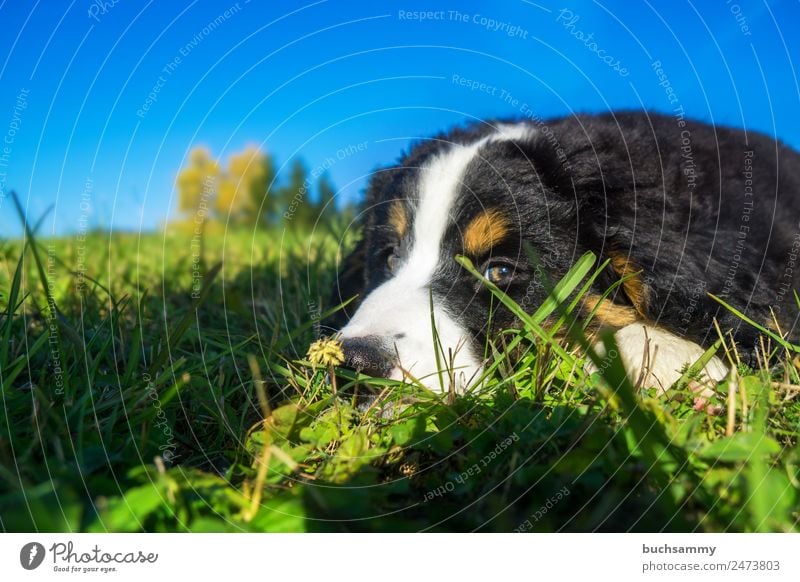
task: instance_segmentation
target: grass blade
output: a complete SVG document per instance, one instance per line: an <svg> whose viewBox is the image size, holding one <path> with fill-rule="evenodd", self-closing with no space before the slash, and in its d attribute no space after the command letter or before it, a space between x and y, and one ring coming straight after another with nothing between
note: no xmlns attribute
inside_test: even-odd
<svg viewBox="0 0 800 582"><path fill-rule="evenodd" d="M737 309L730 305L720 298L713 294L709 293L708 295L739 318L757 329L763 334L775 340L780 345L790 352L799 353L800 351L800 346L788 342L782 337L771 330L759 324Z"/></svg>

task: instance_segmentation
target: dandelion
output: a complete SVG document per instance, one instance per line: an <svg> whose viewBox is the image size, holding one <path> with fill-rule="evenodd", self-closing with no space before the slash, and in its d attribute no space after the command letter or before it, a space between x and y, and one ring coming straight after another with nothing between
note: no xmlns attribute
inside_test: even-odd
<svg viewBox="0 0 800 582"><path fill-rule="evenodd" d="M314 366L329 367L340 365L344 360L344 356L341 343L337 338L323 338L312 343L308 349L307 354L307 358Z"/></svg>
<svg viewBox="0 0 800 582"><path fill-rule="evenodd" d="M343 363L344 357L341 343L335 336L318 340L312 343L307 352L307 357L313 366L327 367L334 395L337 393L336 377L334 371L334 367Z"/></svg>

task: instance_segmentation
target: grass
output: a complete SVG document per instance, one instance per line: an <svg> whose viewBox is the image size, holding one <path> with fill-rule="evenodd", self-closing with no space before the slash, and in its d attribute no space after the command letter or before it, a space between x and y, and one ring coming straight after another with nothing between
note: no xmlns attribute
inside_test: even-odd
<svg viewBox="0 0 800 582"><path fill-rule="evenodd" d="M304 359L334 277L338 240L334 233L208 232L201 257L189 234L172 227L168 234L102 234L50 240L0 242L0 531L797 531L800 518L800 384L792 350L767 338L782 365L753 370L742 367L716 389L721 416L695 410L687 381L665 397L631 388L616 359L594 357L599 373L584 375L582 351L562 340L568 327L575 347L583 340L571 313L598 266L587 256L554 288L554 297L528 314L495 289L497 303L518 312L525 326L507 332L486 349L491 358L484 389L457 397L339 371L336 396L328 368L311 368ZM367 410L352 393L368 386L382 396Z"/></svg>

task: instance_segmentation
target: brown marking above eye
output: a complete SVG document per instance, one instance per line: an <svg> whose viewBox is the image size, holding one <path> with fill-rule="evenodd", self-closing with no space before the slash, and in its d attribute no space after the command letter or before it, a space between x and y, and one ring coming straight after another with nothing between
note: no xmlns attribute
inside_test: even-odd
<svg viewBox="0 0 800 582"><path fill-rule="evenodd" d="M648 302L647 294L648 290L641 276L640 268L623 254L618 252L610 252L609 255L613 269L621 279L630 276L630 277L622 283L623 290L625 294L629 299L638 313L643 317L646 317Z"/></svg>
<svg viewBox="0 0 800 582"><path fill-rule="evenodd" d="M402 239L406 234L408 226L408 219L406 209L402 202L398 200L394 200L389 207L389 215L388 220L389 224L396 233L399 239Z"/></svg>
<svg viewBox="0 0 800 582"><path fill-rule="evenodd" d="M494 246L503 240L508 233L510 225L506 216L500 211L496 209L490 209L483 212L472 219L464 231L463 242L466 253L476 256L484 255Z"/></svg>

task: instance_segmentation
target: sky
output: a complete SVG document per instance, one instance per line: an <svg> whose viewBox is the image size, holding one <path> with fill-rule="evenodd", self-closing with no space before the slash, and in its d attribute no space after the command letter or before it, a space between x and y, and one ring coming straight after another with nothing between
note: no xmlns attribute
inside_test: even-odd
<svg viewBox="0 0 800 582"><path fill-rule="evenodd" d="M177 216L174 181L191 148L205 144L221 161L250 143L262 147L283 170L298 155L310 170L328 170L342 201L358 201L371 171L393 162L409 145L456 124L497 117L544 119L577 113L627 109L659 111L767 133L800 150L800 41L796 33L800 1L682 0L535 2L525 0L440 2L319 0L310 2L74 0L0 1L0 237L18 236L22 229L8 192L16 190L31 220L47 214L40 231L46 234L74 233L84 225L115 230L152 230Z"/></svg>

